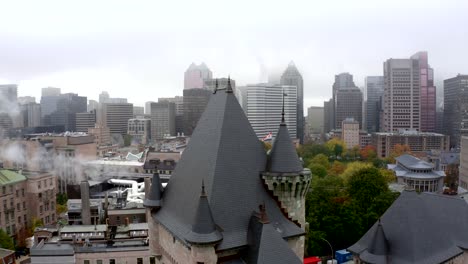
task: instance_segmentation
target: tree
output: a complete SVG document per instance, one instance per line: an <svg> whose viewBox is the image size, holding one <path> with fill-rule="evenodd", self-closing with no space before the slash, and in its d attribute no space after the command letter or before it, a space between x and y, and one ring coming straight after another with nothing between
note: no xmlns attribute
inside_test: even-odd
<svg viewBox="0 0 468 264"><path fill-rule="evenodd" d="M327 156L323 154L317 154L310 162L310 164L317 164L322 166L326 169L328 169L330 168L330 164L329 160Z"/></svg>
<svg viewBox="0 0 468 264"><path fill-rule="evenodd" d="M332 138L332 139L326 142L325 145L328 148L329 152L330 153L334 155L336 158L341 157L341 156L346 148L345 142L338 138Z"/></svg>
<svg viewBox="0 0 468 264"><path fill-rule="evenodd" d="M336 176L338 176L343 173L346 169L346 165L343 163L339 161L334 161L331 166L329 170L328 169L328 174Z"/></svg>
<svg viewBox="0 0 468 264"><path fill-rule="evenodd" d="M321 178L325 177L327 174L327 169L323 166L319 164L313 163L307 167L311 170L312 176L317 176Z"/></svg>
<svg viewBox="0 0 468 264"><path fill-rule="evenodd" d="M299 147L298 152L299 156L301 156L305 161L309 161L314 157L319 154L323 154L328 157L330 155L329 150L327 147L321 144L306 144Z"/></svg>
<svg viewBox="0 0 468 264"><path fill-rule="evenodd" d="M393 171L384 168L380 168L379 170L381 175L382 175L387 183L395 182L396 181L396 177Z"/></svg>
<svg viewBox="0 0 468 264"><path fill-rule="evenodd" d="M346 182L348 182L351 176L353 175L360 170L365 168L369 168L373 167L372 164L363 162L356 161L354 162L348 163L347 167L346 168L343 173L340 174L340 177Z"/></svg>
<svg viewBox="0 0 468 264"><path fill-rule="evenodd" d="M366 145L360 152L360 156L365 160L373 160L377 158L377 154L376 149L373 145Z"/></svg>
<svg viewBox="0 0 468 264"><path fill-rule="evenodd" d="M124 135L123 140L124 138L124 146L127 147L131 145L132 143L132 139L134 138L130 135Z"/></svg>
<svg viewBox="0 0 468 264"><path fill-rule="evenodd" d="M411 154L411 150L409 146L408 145L396 144L393 148L388 159L390 163L394 163L395 162L395 158L400 156L404 154Z"/></svg>
<svg viewBox="0 0 468 264"><path fill-rule="evenodd" d="M14 242L12 238L2 229L0 229L0 248L2 248L11 250L15 250Z"/></svg>
<svg viewBox="0 0 468 264"><path fill-rule="evenodd" d="M381 194L389 191L388 186L383 176L381 175L379 170L373 167L364 166L354 171L347 182L348 184L348 192L351 197L355 200L363 207L368 207L372 203L373 199Z"/></svg>

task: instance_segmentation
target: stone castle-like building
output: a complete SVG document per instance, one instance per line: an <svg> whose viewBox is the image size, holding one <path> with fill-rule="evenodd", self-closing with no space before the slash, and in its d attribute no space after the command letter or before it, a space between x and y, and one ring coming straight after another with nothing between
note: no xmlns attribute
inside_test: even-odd
<svg viewBox="0 0 468 264"><path fill-rule="evenodd" d="M190 143L184 153L167 187L163 190L158 174L154 175L148 197L145 202L149 215L150 247L156 258L156 263L200 264L219 263L303 263L305 226L305 198L311 179L311 172L302 166L288 132L285 122L281 123L271 151L267 154L254 132L232 91L229 81L226 89L216 89L192 136Z"/></svg>

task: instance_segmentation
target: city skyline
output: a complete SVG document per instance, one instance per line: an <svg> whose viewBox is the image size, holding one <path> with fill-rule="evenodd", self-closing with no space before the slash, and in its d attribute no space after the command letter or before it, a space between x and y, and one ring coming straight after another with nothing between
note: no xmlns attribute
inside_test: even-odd
<svg viewBox="0 0 468 264"><path fill-rule="evenodd" d="M468 3L460 1L420 1L404 2L405 10L398 9L402 2L395 1L378 4L363 0L361 5L345 2L323 3L310 9L304 0L284 6L262 2L250 3L247 9L242 3L229 7L229 13L215 2L203 1L197 5L190 3L181 11L172 2L156 6L148 2L131 6L114 2L109 10L109 2L104 1L90 8L89 1L70 8L60 3L31 4L27 11L15 3L2 4L2 10L9 10L0 20L0 36L4 40L0 45L0 84L17 83L19 96L30 95L40 99L40 89L49 86L61 88L63 93L72 92L96 100L100 91L107 91L117 97L127 97L130 103L141 106L147 101L162 97L182 95L185 69L193 62L197 64L204 62L213 72L213 77L231 77L237 81L239 86L267 81L269 75L281 74L291 60L295 62L304 79L304 107L321 105L330 97L334 75L343 72L353 73L357 87L364 87L364 77L382 75L384 61L390 58L398 58L420 51L428 51L435 74L435 84L441 94L443 80L468 72L468 61L447 58L464 58L467 29L460 26L468 22L464 12ZM89 18L85 21L77 18L86 12ZM236 19L241 12L244 20ZM356 6L369 6L362 10ZM419 27L432 30L419 31ZM346 45L341 42L347 38Z"/></svg>

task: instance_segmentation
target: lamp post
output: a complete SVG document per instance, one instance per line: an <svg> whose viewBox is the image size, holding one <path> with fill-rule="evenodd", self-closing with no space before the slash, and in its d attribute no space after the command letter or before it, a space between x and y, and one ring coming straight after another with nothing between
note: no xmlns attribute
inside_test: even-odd
<svg viewBox="0 0 468 264"><path fill-rule="evenodd" d="M332 263L334 259L334 253L331 243L329 241L322 237L319 238L326 242L329 246L332 254Z"/></svg>

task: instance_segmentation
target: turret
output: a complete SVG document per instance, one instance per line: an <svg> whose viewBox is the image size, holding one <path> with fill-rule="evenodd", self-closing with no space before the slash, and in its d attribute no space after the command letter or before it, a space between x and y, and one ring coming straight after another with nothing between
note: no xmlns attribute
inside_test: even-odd
<svg viewBox="0 0 468 264"><path fill-rule="evenodd" d="M159 209L162 205L162 198L163 188L161 184L160 178L158 173L154 173L153 176L149 197L146 198L144 202L144 206L151 209Z"/></svg>

